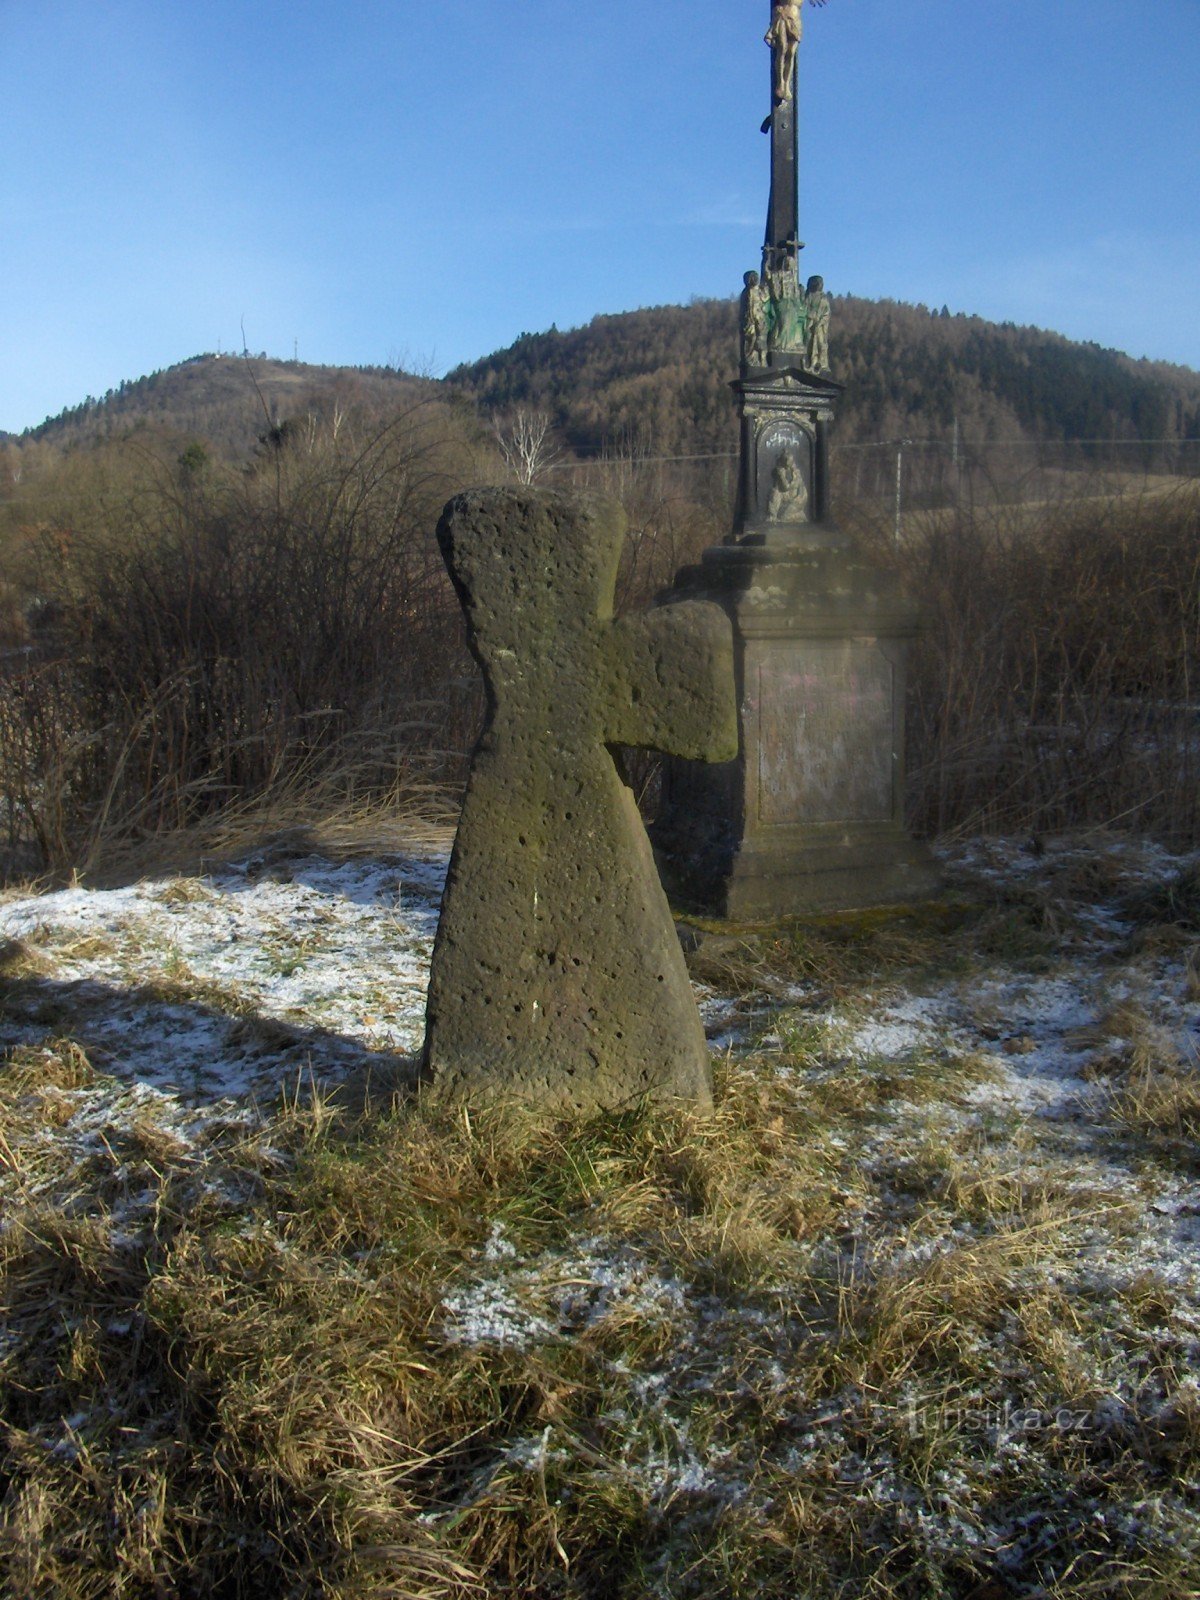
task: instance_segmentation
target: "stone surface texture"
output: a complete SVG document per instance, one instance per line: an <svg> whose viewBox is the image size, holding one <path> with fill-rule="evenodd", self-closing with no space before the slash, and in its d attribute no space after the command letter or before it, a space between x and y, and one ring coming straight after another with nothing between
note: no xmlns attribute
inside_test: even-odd
<svg viewBox="0 0 1200 1600"><path fill-rule="evenodd" d="M438 540L466 614L469 642L485 678L489 715L474 757L442 907L429 988L424 1064L433 1091L481 1099L518 1099L568 1111L616 1107L649 1097L705 1104L711 1099L709 1055L675 928L635 804L608 747L617 744L657 748L694 761L729 761L737 752L737 722L730 623L718 606L692 601L613 621L613 591L623 532L621 513L604 502L531 488L474 490L449 502L439 525Z"/></svg>
<svg viewBox="0 0 1200 1600"><path fill-rule="evenodd" d="M701 565L680 572L673 593L718 602L733 620L739 698L740 750L736 761L703 767L686 760L669 761L654 839L664 876L680 903L736 920L771 921L788 916L918 900L938 891L938 883L928 851L904 827L904 685L907 650L917 628L917 606L897 591L887 575L857 555L851 543L827 525L810 529L807 539L794 530L707 551Z"/></svg>

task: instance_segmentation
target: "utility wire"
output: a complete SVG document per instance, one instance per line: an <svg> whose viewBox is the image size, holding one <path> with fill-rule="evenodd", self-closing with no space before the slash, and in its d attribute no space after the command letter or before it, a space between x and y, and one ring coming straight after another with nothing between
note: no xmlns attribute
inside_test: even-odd
<svg viewBox="0 0 1200 1600"><path fill-rule="evenodd" d="M1200 447L1200 439L1129 439L1094 438L1049 441L1032 439L990 440L975 442L959 439L958 448L961 453L973 452L984 454L995 449L1035 449L1048 451L1103 445L1112 448L1140 448L1165 445L1181 448ZM669 455L614 454L602 447L585 447L574 458L555 462L541 470L560 471L587 465L606 465L649 464L691 461L737 459L739 451L730 451ZM895 448L899 440L889 439L843 443L831 440L831 451L842 451ZM915 446L954 449L953 440L908 437L904 441L905 447Z"/></svg>

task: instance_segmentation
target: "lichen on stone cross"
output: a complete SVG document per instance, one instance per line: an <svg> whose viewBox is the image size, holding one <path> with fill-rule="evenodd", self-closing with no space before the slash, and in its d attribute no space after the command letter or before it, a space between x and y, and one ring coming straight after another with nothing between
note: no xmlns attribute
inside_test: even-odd
<svg viewBox="0 0 1200 1600"><path fill-rule="evenodd" d="M691 759L731 760L738 750L730 623L716 605L689 601L614 621L612 597L625 524L619 510L605 502L533 488L472 490L448 503L437 536L467 618L469 644L484 674L489 713L474 756L442 905L429 986L424 1063L430 1092L479 1099L518 1099L561 1111L612 1108L652 1098L707 1104L712 1096L708 1050L674 925L632 794L618 773L610 745L645 746Z"/></svg>

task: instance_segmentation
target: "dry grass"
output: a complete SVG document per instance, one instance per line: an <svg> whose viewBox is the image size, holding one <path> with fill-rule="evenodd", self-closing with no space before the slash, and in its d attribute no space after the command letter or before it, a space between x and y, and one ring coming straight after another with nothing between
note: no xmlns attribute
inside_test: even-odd
<svg viewBox="0 0 1200 1600"><path fill-rule="evenodd" d="M1058 830L1088 826L1121 826L1184 846L1198 837L1194 688L1200 656L1197 550L1200 498L1188 483L1169 496L1068 499L1031 519L1020 507L968 506L910 519L899 548L885 524L863 526L861 535L873 554L923 603L924 629L914 651L909 710L909 809L919 831L933 835Z"/></svg>
<svg viewBox="0 0 1200 1600"><path fill-rule="evenodd" d="M1093 1218L1063 1198L1024 1200L1025 1214L971 1236L921 1254L898 1228L891 1248L868 1255L837 1243L883 1192L837 1139L862 1124L857 1110L815 1137L787 1091L749 1064L725 1074L712 1123L634 1113L576 1129L500 1114L477 1120L408 1108L372 1125L344 1125L318 1105L261 1128L207 1131L200 1143L148 1123L120 1139L106 1131L84 1192L39 1205L49 1172L28 1160L38 1126L61 1121L24 1065L4 1086L6 1149L32 1193L4 1231L6 1488L0 1557L13 1592L33 1596L308 1593L333 1595L784 1594L975 1594L993 1561L937 1550L936 1527L950 1540L956 1494L975 1519L1036 1495L1059 1540L1012 1567L1017 1594L1035 1573L1073 1596L1089 1592L1068 1575L1106 1571L1111 1532L1087 1545L1089 1508L1154 1497L1200 1460L1196 1407L1184 1394L1142 1450L1127 1431L1045 1442L1048 1460L1004 1463L966 1413L999 1409L1016 1386L1025 1407L1093 1416L1107 1394L1094 1311L1051 1284ZM981 1198L964 1154L942 1162L935 1183L947 1221L1012 1205L1009 1191ZM453 1329L452 1306L499 1308L514 1336L475 1342ZM1185 1587L1150 1588L1141 1557L1129 1593L1184 1596ZM897 1498L877 1502L860 1490L879 1476ZM137 1229L118 1219L134 1194L142 1206ZM62 1047L63 1086L80 1082Z"/></svg>
<svg viewBox="0 0 1200 1600"><path fill-rule="evenodd" d="M1117 1122L1158 1155L1182 1164L1186 1169L1200 1170L1200 1068L1194 1048L1185 1052L1166 1028L1135 1017L1129 1031L1131 1045L1113 1084L1112 1113Z"/></svg>
<svg viewBox="0 0 1200 1600"><path fill-rule="evenodd" d="M8 876L121 871L149 845L158 866L220 850L224 841L298 826L352 834L399 811L443 825L481 712L480 684L463 647L460 616L431 537L441 499L479 471L459 422L434 408L418 407L386 425L280 440L246 473L179 478L179 464L134 449L111 484L97 456L97 495L75 490L40 533L45 568L28 581L52 602L29 655L15 656L0 678L0 864ZM923 601L925 623L910 672L910 815L923 834L1126 826L1184 845L1199 834L1193 692L1198 670L1197 495L1188 486L1171 495L1082 497L1047 505L1035 520L1022 507L972 506L911 519L900 547L887 526L867 519L855 528L869 554ZM630 518L621 603L648 602L676 568L719 534L713 508L637 476L611 481ZM644 754L629 761L638 798L653 810L658 767Z"/></svg>
<svg viewBox="0 0 1200 1600"><path fill-rule="evenodd" d="M701 938L692 959L760 1039L718 1061L716 1114L707 1120L641 1107L572 1125L505 1107L471 1115L381 1092L365 1117L305 1089L271 1113L197 1109L105 1080L69 1031L14 1050L0 1075L0 1416L0 1592L41 1600L276 1595L464 1600L466 1596L894 1600L1117 1597L1193 1600L1200 1571L1200 1531L1191 1486L1200 1471L1195 1305L1143 1250L1137 1184L1112 1189L1104 1162L1003 1104L983 1113L998 1060L936 1038L889 1058L850 1052L830 1022L919 979L973 988L1006 962L1031 980L1095 936L1087 896L1121 897L1128 880L1077 853L1040 873L928 912ZM1101 1155L1160 1166L1194 1127L1159 1080L1186 1077L1148 1004L1123 998L1075 1045L1092 1053ZM1156 927L1148 898L1141 927L1109 940L1115 980L1160 961L1142 937ZM50 944L9 948L13 981L36 982ZM1103 1067L1102 1048L1119 1035L1129 1048ZM193 904L205 885L183 880L175 896Z"/></svg>
<svg viewBox="0 0 1200 1600"><path fill-rule="evenodd" d="M41 487L46 513L29 582L39 601L33 646L7 660L0 675L0 864L7 875L96 870L150 839L282 818L400 806L418 813L433 790L454 790L479 709L455 601L432 532L446 496L476 475L469 429L446 408L422 401L385 419L357 414L303 432L279 430L250 466L191 471L169 452L136 442L80 454L59 471L95 476L91 497L82 482L62 505L54 497L54 471Z"/></svg>
<svg viewBox="0 0 1200 1600"><path fill-rule="evenodd" d="M275 790L268 797L230 805L205 821L135 840L107 839L86 880L93 885L109 885L171 873L193 874L210 869L213 865L254 854L268 862L313 852L333 858L376 856L419 847L449 850L457 823L457 803L444 785L422 782L410 772L402 772L394 784L372 795L354 791L353 774L335 770L325 782L308 782Z"/></svg>

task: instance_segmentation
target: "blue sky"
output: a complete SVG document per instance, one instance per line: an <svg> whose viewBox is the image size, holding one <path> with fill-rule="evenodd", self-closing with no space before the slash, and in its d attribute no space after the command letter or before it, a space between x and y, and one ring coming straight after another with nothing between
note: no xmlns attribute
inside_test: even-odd
<svg viewBox="0 0 1200 1600"><path fill-rule="evenodd" d="M767 183L767 0L476 0L286 0L0 0L0 297L0 427L16 431L90 394L207 349L252 349L324 363L400 362L439 372L553 323L571 327L600 312L734 293L761 246ZM832 291L891 297L1048 327L1142 355L1200 366L1200 0L834 0L807 7L801 70L803 260Z"/></svg>

